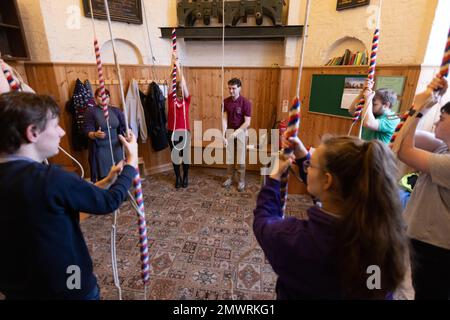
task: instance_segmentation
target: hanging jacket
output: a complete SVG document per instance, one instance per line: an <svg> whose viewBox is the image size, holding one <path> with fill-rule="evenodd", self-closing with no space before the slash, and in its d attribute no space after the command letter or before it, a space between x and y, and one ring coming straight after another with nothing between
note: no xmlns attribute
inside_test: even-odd
<svg viewBox="0 0 450 320"><path fill-rule="evenodd" d="M72 97L66 105L67 110L72 114L72 139L71 139L73 150L80 151L88 148L88 140L83 131L84 123L84 117L85 113L90 107L94 107L95 103L91 91L85 87L81 81L77 79Z"/></svg>
<svg viewBox="0 0 450 320"><path fill-rule="evenodd" d="M139 89L137 80L131 80L125 101L128 118L131 129L135 136L138 137L138 133L140 135L142 142L146 143L147 137L147 128L143 105L141 102Z"/></svg>
<svg viewBox="0 0 450 320"><path fill-rule="evenodd" d="M94 94L90 81L87 78L84 83L84 86L88 91L93 98Z"/></svg>
<svg viewBox="0 0 450 320"><path fill-rule="evenodd" d="M152 146L155 151L160 151L168 147L167 131L166 127L167 121L165 113L165 98L163 94L158 85L153 81L149 86L149 88L145 103L145 107L144 109L146 122L148 127L148 132L151 140Z"/></svg>

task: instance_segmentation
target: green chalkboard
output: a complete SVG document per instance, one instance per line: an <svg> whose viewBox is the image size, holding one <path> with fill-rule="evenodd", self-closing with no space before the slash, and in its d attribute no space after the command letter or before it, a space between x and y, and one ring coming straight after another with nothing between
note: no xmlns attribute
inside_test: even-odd
<svg viewBox="0 0 450 320"><path fill-rule="evenodd" d="M311 87L309 111L319 113L343 117L352 118L346 109L341 108L342 101L345 83L346 78L365 78L368 76L362 75L313 75L312 80Z"/></svg>

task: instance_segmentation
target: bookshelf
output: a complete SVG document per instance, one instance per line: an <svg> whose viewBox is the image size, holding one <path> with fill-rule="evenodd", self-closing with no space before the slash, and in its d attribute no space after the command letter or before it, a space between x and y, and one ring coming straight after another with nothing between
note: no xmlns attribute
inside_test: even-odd
<svg viewBox="0 0 450 320"><path fill-rule="evenodd" d="M0 0L0 48L1 58L5 60L29 60L29 54L23 29L22 21L21 21L16 0Z"/></svg>
<svg viewBox="0 0 450 320"><path fill-rule="evenodd" d="M348 49L346 49L344 54L342 56L338 56L330 59L329 60L325 65L326 66L361 66L368 65L368 61L369 59L368 55L366 51L361 51L353 52Z"/></svg>

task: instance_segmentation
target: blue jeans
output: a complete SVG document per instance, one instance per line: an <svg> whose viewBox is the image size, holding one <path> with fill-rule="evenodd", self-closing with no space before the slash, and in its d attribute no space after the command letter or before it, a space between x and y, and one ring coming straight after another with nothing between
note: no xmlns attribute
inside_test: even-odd
<svg viewBox="0 0 450 320"><path fill-rule="evenodd" d="M100 300L100 290L98 285L96 285L92 291L87 295L85 296L84 300Z"/></svg>

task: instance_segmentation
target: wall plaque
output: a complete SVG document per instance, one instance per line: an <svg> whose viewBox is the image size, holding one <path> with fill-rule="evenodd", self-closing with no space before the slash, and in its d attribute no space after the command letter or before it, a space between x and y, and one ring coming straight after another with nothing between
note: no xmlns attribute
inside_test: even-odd
<svg viewBox="0 0 450 320"><path fill-rule="evenodd" d="M337 6L336 10L342 10L370 4L370 0L338 0L337 2Z"/></svg>
<svg viewBox="0 0 450 320"><path fill-rule="evenodd" d="M136 24L142 24L143 22L141 0L110 0L108 1L111 20ZM107 19L105 9L104 0L92 0L92 4L95 18L105 20ZM83 4L84 8L85 16L90 18L91 16L89 0L83 0Z"/></svg>

